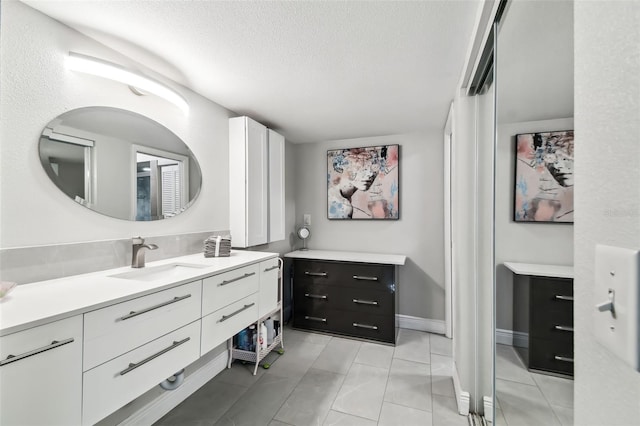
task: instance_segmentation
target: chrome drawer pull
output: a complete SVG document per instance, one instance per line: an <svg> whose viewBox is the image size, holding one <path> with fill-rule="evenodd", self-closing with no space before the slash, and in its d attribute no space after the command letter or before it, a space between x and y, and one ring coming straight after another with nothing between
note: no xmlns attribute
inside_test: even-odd
<svg viewBox="0 0 640 426"><path fill-rule="evenodd" d="M378 279L377 277L373 277L365 276L354 275L353 278L353 279L360 280L374 281L378 281Z"/></svg>
<svg viewBox="0 0 640 426"><path fill-rule="evenodd" d="M326 277L327 275L327 273L325 272L313 272L305 271L305 275L312 276Z"/></svg>
<svg viewBox="0 0 640 426"><path fill-rule="evenodd" d="M152 355L137 363L130 363L128 367L124 370L119 373L120 375L124 375L137 368L160 356L177 347L185 343L190 340L190 336L180 341L174 341L172 345Z"/></svg>
<svg viewBox="0 0 640 426"><path fill-rule="evenodd" d="M355 327L368 329L373 330L378 330L378 328L379 327L370 325L355 323L353 323L354 328Z"/></svg>
<svg viewBox="0 0 640 426"><path fill-rule="evenodd" d="M229 315L223 315L219 321L218 319L218 323L219 323L223 322L240 313L246 310L255 305L255 302L250 303L252 304L245 305L241 308L234 312Z"/></svg>
<svg viewBox="0 0 640 426"><path fill-rule="evenodd" d="M569 301L574 301L574 300L573 296L555 295L555 299Z"/></svg>
<svg viewBox="0 0 640 426"><path fill-rule="evenodd" d="M264 268L264 272L268 272L272 270L280 268L279 267L279 265L276 265L269 268L265 269Z"/></svg>
<svg viewBox="0 0 640 426"><path fill-rule="evenodd" d="M554 329L558 330L563 331L573 332L574 331L573 327L568 326L556 325L555 324Z"/></svg>
<svg viewBox="0 0 640 426"><path fill-rule="evenodd" d="M26 358L44 352L48 351L67 344L74 342L74 338L69 338L64 340L60 341L55 340L49 345L36 349L23 353L19 355L8 355L6 359L0 361L0 367Z"/></svg>
<svg viewBox="0 0 640 426"><path fill-rule="evenodd" d="M322 299L326 300L327 299L327 295L318 295L307 293L305 293L305 297L307 297L315 299Z"/></svg>
<svg viewBox="0 0 640 426"><path fill-rule="evenodd" d="M558 361L568 362L573 363L574 361L574 359L572 358L560 356L555 355L557 356L554 356L554 359Z"/></svg>
<svg viewBox="0 0 640 426"><path fill-rule="evenodd" d="M148 308L143 309L139 311L132 311L128 314L116 320L126 320L131 318L148 312L168 305L191 297L191 293L183 296L178 297L174 297L173 299Z"/></svg>
<svg viewBox="0 0 640 426"><path fill-rule="evenodd" d="M256 274L253 272L251 273L246 273L242 276L237 277L229 280L225 280L218 284L218 286L224 286L231 283L238 281Z"/></svg>
<svg viewBox="0 0 640 426"><path fill-rule="evenodd" d="M376 301L370 301L357 299L353 299L353 303L359 304L372 305L377 306L380 304Z"/></svg>
<svg viewBox="0 0 640 426"><path fill-rule="evenodd" d="M322 318L309 316L304 316L305 320L308 320L322 322L326 323L327 322L326 318Z"/></svg>

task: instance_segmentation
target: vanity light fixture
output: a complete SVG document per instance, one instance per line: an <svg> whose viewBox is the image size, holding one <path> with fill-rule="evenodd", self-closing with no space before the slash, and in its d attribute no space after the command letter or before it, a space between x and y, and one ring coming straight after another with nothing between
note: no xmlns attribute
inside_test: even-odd
<svg viewBox="0 0 640 426"><path fill-rule="evenodd" d="M67 65L72 70L86 73L120 82L128 85L133 88L137 89L137 93L143 92L153 94L162 98L176 105L186 114L189 112L189 106L186 100L174 90L155 80L127 69L119 65L104 60L73 52L69 52L67 59Z"/></svg>

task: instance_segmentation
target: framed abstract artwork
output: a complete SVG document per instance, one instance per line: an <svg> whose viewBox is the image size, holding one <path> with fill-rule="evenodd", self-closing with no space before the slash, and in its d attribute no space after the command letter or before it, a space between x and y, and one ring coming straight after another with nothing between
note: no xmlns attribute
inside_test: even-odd
<svg viewBox="0 0 640 426"><path fill-rule="evenodd" d="M327 202L329 219L380 219L395 220L399 219L399 144L367 147L340 149L327 151Z"/></svg>
<svg viewBox="0 0 640 426"><path fill-rule="evenodd" d="M574 157L574 130L545 132L516 134L516 145L515 190L514 222L573 223L574 219L574 177L573 173Z"/></svg>

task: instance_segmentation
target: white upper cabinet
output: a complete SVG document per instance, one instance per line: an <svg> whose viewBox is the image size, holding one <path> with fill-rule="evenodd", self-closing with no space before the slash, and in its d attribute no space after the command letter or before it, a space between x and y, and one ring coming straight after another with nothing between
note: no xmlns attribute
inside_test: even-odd
<svg viewBox="0 0 640 426"><path fill-rule="evenodd" d="M229 119L230 215L230 228L233 247L244 248L285 239L284 216L284 138L248 117L243 116Z"/></svg>

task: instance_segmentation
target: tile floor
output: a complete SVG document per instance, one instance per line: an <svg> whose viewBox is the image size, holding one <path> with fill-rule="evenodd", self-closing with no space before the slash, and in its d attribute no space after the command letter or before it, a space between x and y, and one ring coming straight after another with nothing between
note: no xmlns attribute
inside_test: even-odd
<svg viewBox="0 0 640 426"><path fill-rule="evenodd" d="M266 360L272 362L270 369L259 368L256 376L252 375L253 365L235 362L231 369L225 370L157 422L156 426L252 425L259 426L300 426L323 425L348 426L419 426L468 426L467 418L457 413L451 374L452 368L451 340L439 335L405 329L401 330L395 347L300 331L286 328L284 333L285 351L284 355L270 354Z"/></svg>
<svg viewBox="0 0 640 426"><path fill-rule="evenodd" d="M511 346L497 344L496 349L496 426L538 426L542 425L573 426L573 380L529 372Z"/></svg>

